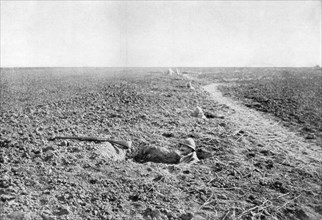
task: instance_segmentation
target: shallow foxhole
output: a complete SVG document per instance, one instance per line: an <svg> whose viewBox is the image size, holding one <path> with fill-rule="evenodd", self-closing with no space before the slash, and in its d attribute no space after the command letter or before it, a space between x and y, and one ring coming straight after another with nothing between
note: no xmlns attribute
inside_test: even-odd
<svg viewBox="0 0 322 220"><path fill-rule="evenodd" d="M180 158L181 158L175 151L164 148L158 147L144 147L137 151L132 157L135 162L140 163L152 162L156 163L173 164L177 164L180 162ZM197 149L196 152L198 159L202 160L211 157L211 153L202 149Z"/></svg>

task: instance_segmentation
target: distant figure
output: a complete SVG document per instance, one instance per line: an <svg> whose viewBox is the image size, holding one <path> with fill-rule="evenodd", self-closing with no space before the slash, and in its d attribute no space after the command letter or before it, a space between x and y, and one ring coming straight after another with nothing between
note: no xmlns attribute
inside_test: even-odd
<svg viewBox="0 0 322 220"><path fill-rule="evenodd" d="M180 71L176 68L176 73L177 75L181 75Z"/></svg>
<svg viewBox="0 0 322 220"><path fill-rule="evenodd" d="M196 90L195 89L191 84L191 82L188 82L187 84L187 88L188 88L192 90Z"/></svg>
<svg viewBox="0 0 322 220"><path fill-rule="evenodd" d="M170 67L167 72L168 75L173 75L174 73L174 72Z"/></svg>
<svg viewBox="0 0 322 220"><path fill-rule="evenodd" d="M201 109L198 105L192 115L194 117L203 118L201 119L206 119L206 116L204 114L202 109Z"/></svg>

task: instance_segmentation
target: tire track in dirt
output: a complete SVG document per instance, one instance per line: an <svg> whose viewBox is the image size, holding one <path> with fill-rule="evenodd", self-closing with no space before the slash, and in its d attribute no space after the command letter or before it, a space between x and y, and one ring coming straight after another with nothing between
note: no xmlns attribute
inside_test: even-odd
<svg viewBox="0 0 322 220"><path fill-rule="evenodd" d="M305 142L304 138L301 137L290 131L286 128L281 126L267 115L242 105L228 97L224 97L222 93L218 89L219 86L228 84L216 83L204 86L203 89L209 93L214 100L220 104L225 105L234 110L234 113L226 116L226 118L232 122L236 126L236 130L242 130L244 134L242 136L244 141L249 142L249 145L256 146L260 146L261 149L265 148L270 151L276 153L286 155L287 159L295 163L293 164L303 167L303 166L314 170L322 168L322 148L312 143Z"/></svg>

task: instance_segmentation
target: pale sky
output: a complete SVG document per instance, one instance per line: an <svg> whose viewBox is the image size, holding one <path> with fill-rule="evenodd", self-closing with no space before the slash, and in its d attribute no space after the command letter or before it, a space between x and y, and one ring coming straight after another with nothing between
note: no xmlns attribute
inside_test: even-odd
<svg viewBox="0 0 322 220"><path fill-rule="evenodd" d="M178 1L174 2L166 1L133 1L129 2L113 1L109 2L93 1L1 1L1 67L33 67L96 66L147 67L154 66L158 67L179 66L231 67L264 66L291 66L295 67L321 65L321 0L317 1Z"/></svg>

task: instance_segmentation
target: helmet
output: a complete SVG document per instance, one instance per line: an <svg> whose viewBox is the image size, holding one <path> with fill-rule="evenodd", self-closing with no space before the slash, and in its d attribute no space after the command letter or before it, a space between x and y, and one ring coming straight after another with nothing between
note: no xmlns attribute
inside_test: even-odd
<svg viewBox="0 0 322 220"><path fill-rule="evenodd" d="M183 141L179 143L190 148L194 150L196 150L196 146L194 140L191 138L187 138Z"/></svg>

